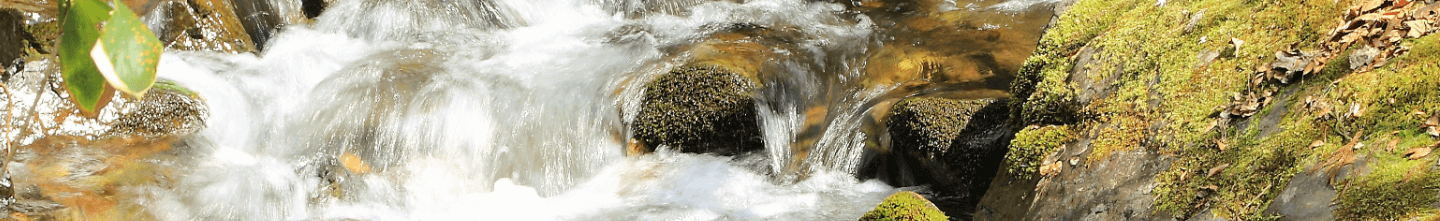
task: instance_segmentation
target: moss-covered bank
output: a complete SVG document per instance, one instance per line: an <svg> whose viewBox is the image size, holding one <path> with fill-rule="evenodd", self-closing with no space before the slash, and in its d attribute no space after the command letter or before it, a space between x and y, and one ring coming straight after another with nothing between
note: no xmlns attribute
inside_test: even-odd
<svg viewBox="0 0 1440 221"><path fill-rule="evenodd" d="M1280 207L1297 202L1275 203L1283 191L1338 191L1332 209L1334 218L1345 220L1392 220L1436 216L1437 180L1433 173L1434 157L1405 157L1412 148L1427 149L1438 141L1419 125L1440 108L1440 37L1429 35L1401 40L1399 46L1409 48L1373 70L1351 70L1350 54L1365 44L1356 44L1344 51L1325 51L1325 46L1337 40L1326 34L1341 26L1351 5L1397 10L1407 6L1393 1L1286 1L1211 0L1189 1L1082 1L1076 3L1049 28L1034 56L1028 59L1012 88L1013 120L1028 127L1012 143L1007 170L1022 177L1039 176L1037 200L1024 217L1078 219L1101 213L1178 218L1215 218L1254 220L1289 219ZM1056 205L1046 199L1064 198L1054 190L1075 187L1084 178L1071 174L1102 168L1119 154L1150 152L1155 156L1131 159L1164 165L1154 174L1135 174L1146 179L1134 180L1156 201L1135 206L1103 202L1087 202L1083 205ZM1338 54L1316 73L1282 80L1270 77L1284 52ZM1328 182L1317 187L1285 188L1295 176L1324 173ZM1064 153L1057 172L1043 175L1047 154ZM1069 139L1058 129L1074 135L1076 139L1054 148L1055 142ZM1403 4L1428 4L1420 0Z"/></svg>

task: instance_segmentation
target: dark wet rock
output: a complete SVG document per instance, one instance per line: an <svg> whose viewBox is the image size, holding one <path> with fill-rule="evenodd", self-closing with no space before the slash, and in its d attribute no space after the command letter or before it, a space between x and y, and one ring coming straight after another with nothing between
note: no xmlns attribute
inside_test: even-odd
<svg viewBox="0 0 1440 221"><path fill-rule="evenodd" d="M902 220L909 221L940 221L947 220L945 213L939 210L936 205L927 200L922 196L914 192L906 191L902 191L891 195L873 209L862 216L859 221L898 221Z"/></svg>
<svg viewBox="0 0 1440 221"><path fill-rule="evenodd" d="M860 171L862 177L874 177L896 186L928 185L938 194L933 200L950 216L968 217L975 207L975 203L983 196L1006 151L1006 147L1014 135L1008 123L1008 107L1005 99L956 99L940 97L910 97L896 103L886 123L892 140L891 149L868 157Z"/></svg>
<svg viewBox="0 0 1440 221"><path fill-rule="evenodd" d="M30 45L24 44L29 41L34 41L25 29L25 19L19 11L11 9L0 9L0 66L9 67L18 58L24 55L26 50Z"/></svg>
<svg viewBox="0 0 1440 221"><path fill-rule="evenodd" d="M302 0L302 10L305 17L311 19L318 17L330 4L333 1L329 0Z"/></svg>
<svg viewBox="0 0 1440 221"><path fill-rule="evenodd" d="M636 137L650 149L661 147L673 148L683 152L702 153L733 154L761 149L763 145L757 119L753 95L758 83L728 69L702 65L679 68L661 76L646 86L640 112L632 126Z"/></svg>
<svg viewBox="0 0 1440 221"><path fill-rule="evenodd" d="M1285 187L1265 211L1266 214L1285 214L1278 220L1334 220L1334 209L1338 208L1331 201L1336 199L1337 192L1329 183L1328 176L1322 172L1302 173L1296 175Z"/></svg>
<svg viewBox="0 0 1440 221"><path fill-rule="evenodd" d="M160 2L152 9L141 17L161 41L168 50L199 51L216 51L236 53L256 51L255 43L247 32L245 27L230 1L224 0L170 0Z"/></svg>
<svg viewBox="0 0 1440 221"><path fill-rule="evenodd" d="M1154 206L1155 200L1151 194L1156 185L1153 177L1169 168L1172 158L1150 150L1138 150L1112 153L1111 157L1095 162L1074 164L1067 162L1073 156L1083 157L1090 153L1089 143L1082 140L1060 151L1060 160L1053 163L1060 163L1064 172L1053 177L1043 178L1036 184L1034 203L1030 207L1025 220L1169 220L1174 218L1167 213L1156 211Z"/></svg>
<svg viewBox="0 0 1440 221"><path fill-rule="evenodd" d="M278 9L278 6L272 5L270 1L262 0L231 0L231 4L235 6L235 12L241 23L249 35L251 40L254 44L257 51L263 50L268 40L273 34L277 32L283 21Z"/></svg>

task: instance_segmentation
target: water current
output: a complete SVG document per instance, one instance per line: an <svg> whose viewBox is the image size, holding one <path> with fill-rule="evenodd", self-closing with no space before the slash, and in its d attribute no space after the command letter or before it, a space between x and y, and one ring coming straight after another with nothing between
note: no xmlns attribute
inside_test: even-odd
<svg viewBox="0 0 1440 221"><path fill-rule="evenodd" d="M176 183L140 188L148 211L167 220L854 220L897 189L875 180L859 180L854 175L863 146L874 134L861 123L875 101L893 88L844 87L859 76L877 24L866 16L847 12L844 5L822 1L790 0L708 1L692 0L470 0L338 0L310 24L290 24L270 38L261 54L221 54L202 52L168 52L162 57L158 75L199 93L209 105L208 127L187 141L194 149ZM778 53L797 56L773 61L782 77L768 82L757 103L767 146L761 153L725 156L664 151L628 158L623 151L629 136L628 123L636 117L645 83L686 61L691 55L679 49L734 26L791 27L803 36ZM831 111L826 128L806 132L806 108L822 105ZM1044 1L1015 0L979 9L956 5L945 10L1019 10ZM365 162L368 171L350 172L342 165L351 161Z"/></svg>

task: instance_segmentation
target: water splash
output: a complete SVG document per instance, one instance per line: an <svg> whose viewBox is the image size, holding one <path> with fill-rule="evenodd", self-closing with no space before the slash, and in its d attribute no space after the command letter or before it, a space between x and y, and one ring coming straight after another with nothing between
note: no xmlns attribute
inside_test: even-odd
<svg viewBox="0 0 1440 221"><path fill-rule="evenodd" d="M202 95L210 103L210 127L187 143L194 153L176 184L139 188L155 216L167 220L295 220L348 218L378 220L560 219L775 220L854 219L894 189L875 181L861 182L845 170L812 170L804 179L774 183L773 172L755 168L790 166L788 152L729 157L662 152L642 157L621 157L627 119L633 118L643 83L685 60L668 50L703 39L728 23L793 28L807 38L797 40L780 75L798 97L825 97L827 83L855 77L853 62L863 53L871 26L867 18L839 16L841 5L794 0L724 1L676 1L658 6L606 1L426 1L339 0L312 25L292 25L273 38L261 56L169 52L161 60L160 76L177 81ZM356 172L342 166L341 155L353 155L369 164L368 172ZM616 15L640 11L656 11L637 17ZM856 103L836 112L858 113ZM824 98L784 105L813 105ZM793 108L783 118L796 122ZM776 145L769 150L788 149L789 145Z"/></svg>

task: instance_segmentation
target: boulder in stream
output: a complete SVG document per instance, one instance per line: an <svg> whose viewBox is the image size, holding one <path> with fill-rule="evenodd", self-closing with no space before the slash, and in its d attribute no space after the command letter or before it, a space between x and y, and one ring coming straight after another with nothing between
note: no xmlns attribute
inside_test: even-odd
<svg viewBox="0 0 1440 221"><path fill-rule="evenodd" d="M754 99L751 95L757 86L755 82L732 71L715 66L696 65L674 69L647 85L639 115L633 124L635 136L649 148L668 147L684 152L703 153L734 154L763 148L760 131L756 118Z"/></svg>
<svg viewBox="0 0 1440 221"><path fill-rule="evenodd" d="M1008 108L1006 99L959 99L925 96L902 99L893 106L891 114L886 122L892 142L890 149L870 156L860 171L862 177L878 178L892 185L901 186L927 185L939 195L935 200L940 207L953 215L968 214L986 190L1006 151L1006 146L1013 137L1013 132L1008 123Z"/></svg>

